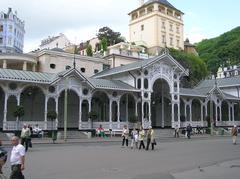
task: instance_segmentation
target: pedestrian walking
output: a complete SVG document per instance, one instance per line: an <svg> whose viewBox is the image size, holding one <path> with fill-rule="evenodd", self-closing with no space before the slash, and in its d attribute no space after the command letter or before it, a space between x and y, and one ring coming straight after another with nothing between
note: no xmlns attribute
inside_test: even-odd
<svg viewBox="0 0 240 179"><path fill-rule="evenodd" d="M144 150L145 148L144 139L145 135L145 131L141 126L140 128L139 135L139 139L140 145L139 146L139 150L140 150L142 146Z"/></svg>
<svg viewBox="0 0 240 179"><path fill-rule="evenodd" d="M186 129L188 139L192 138L191 137L192 129L192 127L189 123Z"/></svg>
<svg viewBox="0 0 240 179"><path fill-rule="evenodd" d="M232 136L232 140L234 145L236 145L237 141L238 129L236 125L234 125L231 132Z"/></svg>
<svg viewBox="0 0 240 179"><path fill-rule="evenodd" d="M17 136L13 136L15 137L12 137L11 142L13 146L11 153L10 161L11 165L11 172L10 179L24 179L24 176L22 172L25 168L25 149L23 145L19 143L19 138Z"/></svg>
<svg viewBox="0 0 240 179"><path fill-rule="evenodd" d="M30 129L30 134L28 140L29 147L32 148L32 142L31 138L32 140L33 129L31 125L28 125L29 131Z"/></svg>
<svg viewBox="0 0 240 179"><path fill-rule="evenodd" d="M124 127L122 131L122 135L123 139L122 142L122 146L124 146L125 142L127 147L128 145L128 140L129 134L129 130L127 126L128 125L124 125Z"/></svg>
<svg viewBox="0 0 240 179"><path fill-rule="evenodd" d="M131 133L131 148L132 150L135 143L135 147L138 148L138 132L134 127Z"/></svg>
<svg viewBox="0 0 240 179"><path fill-rule="evenodd" d="M175 138L179 138L179 129L178 125L176 125L174 131L174 136Z"/></svg>
<svg viewBox="0 0 240 179"><path fill-rule="evenodd" d="M29 139L31 134L30 130L25 123L24 125L21 132L21 143L24 147L25 144L25 148L26 152L28 151L29 143Z"/></svg>
<svg viewBox="0 0 240 179"><path fill-rule="evenodd" d="M151 144L152 150L154 150L154 145L156 145L155 136L154 130L153 130L151 126L150 126L147 133L147 143L146 150L150 149L149 148L150 142Z"/></svg>

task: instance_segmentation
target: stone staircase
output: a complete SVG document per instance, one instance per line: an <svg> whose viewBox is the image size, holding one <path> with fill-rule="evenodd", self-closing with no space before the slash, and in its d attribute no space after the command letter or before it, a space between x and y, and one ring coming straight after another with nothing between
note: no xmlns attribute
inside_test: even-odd
<svg viewBox="0 0 240 179"><path fill-rule="evenodd" d="M68 130L67 133L67 139L85 139L89 138L88 134L85 132L80 131L76 130ZM59 139L63 139L64 137L64 131L58 131L58 133L57 138Z"/></svg>

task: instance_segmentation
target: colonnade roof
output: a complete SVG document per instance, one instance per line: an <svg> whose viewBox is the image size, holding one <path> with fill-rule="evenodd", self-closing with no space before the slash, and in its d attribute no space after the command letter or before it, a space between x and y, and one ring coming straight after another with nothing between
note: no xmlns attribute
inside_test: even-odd
<svg viewBox="0 0 240 179"><path fill-rule="evenodd" d="M213 92L215 89L219 91L219 94L222 98L230 100L235 100L239 101L240 99L240 98L237 97L226 93L222 91L222 90L215 86L216 87L212 86L208 86L210 87L196 88L192 89L188 88L180 88L180 96L197 97L204 98L208 97L210 93L215 93Z"/></svg>
<svg viewBox="0 0 240 179"><path fill-rule="evenodd" d="M122 73L139 69L143 69L156 62L161 60L165 60L176 65L181 71L185 73L185 75L188 75L188 71L183 68L172 56L167 53L163 53L165 54L148 59L145 59L141 61L128 64L127 65L121 66L114 68L104 70L92 76L94 78L99 78L107 76L109 76Z"/></svg>
<svg viewBox="0 0 240 179"><path fill-rule="evenodd" d="M44 84L52 82L51 81L51 80L55 75L51 73L43 73L39 72L25 71L20 70L4 69L0 69L0 80L22 82L27 82L40 83Z"/></svg>
<svg viewBox="0 0 240 179"><path fill-rule="evenodd" d="M55 81L58 79L61 80L61 76L70 75L72 74L70 73L75 71L83 76L77 69L72 69L58 73L54 74L55 73L46 73L27 71L18 70L6 69L1 69L0 67L0 80L7 81L21 82L32 83L46 84L50 85ZM139 90L121 81L117 80L94 79L92 79L94 78L83 78L85 79L90 83L93 88L100 89L118 90L129 91L138 92Z"/></svg>
<svg viewBox="0 0 240 179"><path fill-rule="evenodd" d="M233 77L225 78L217 79L216 83L217 82L218 87L227 87L236 86L240 86L240 76L237 76ZM215 81L214 79L210 80L204 80L202 81L195 87L196 89L210 87L214 87Z"/></svg>

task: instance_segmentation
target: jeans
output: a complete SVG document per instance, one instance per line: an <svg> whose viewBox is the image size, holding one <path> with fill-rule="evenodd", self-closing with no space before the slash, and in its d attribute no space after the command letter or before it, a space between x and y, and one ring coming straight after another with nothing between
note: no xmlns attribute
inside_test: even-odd
<svg viewBox="0 0 240 179"><path fill-rule="evenodd" d="M143 141L141 139L139 147L140 150L142 145L144 150L145 148L145 146Z"/></svg>
<svg viewBox="0 0 240 179"><path fill-rule="evenodd" d="M123 136L122 145L123 147L126 140L126 146L128 146L128 138L125 138L125 136Z"/></svg>
<svg viewBox="0 0 240 179"><path fill-rule="evenodd" d="M24 147L25 146L25 151L27 152L28 151L29 143L29 139L27 138L23 138L21 139L21 143ZM24 145L24 144L25 144L26 145Z"/></svg>

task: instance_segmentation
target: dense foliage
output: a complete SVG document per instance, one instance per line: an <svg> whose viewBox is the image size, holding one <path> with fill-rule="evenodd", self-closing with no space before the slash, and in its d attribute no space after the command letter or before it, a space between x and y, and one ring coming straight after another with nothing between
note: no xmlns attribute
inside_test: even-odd
<svg viewBox="0 0 240 179"><path fill-rule="evenodd" d="M223 34L218 37L211 39L204 40L197 44L196 44L198 52L201 58L206 62L208 69L212 74L216 74L217 71L219 67L225 67L235 65L239 65L240 63L240 27L236 28Z"/></svg>
<svg viewBox="0 0 240 179"><path fill-rule="evenodd" d="M108 27L104 27L100 28L97 34L98 39L101 41L104 39L108 40L107 41L107 45L110 46L118 43L123 42L125 41L123 37L121 37L121 33L119 32L115 32L111 29Z"/></svg>
<svg viewBox="0 0 240 179"><path fill-rule="evenodd" d="M183 51L176 50L174 49L170 49L170 53L185 69L189 69L189 76L184 78L182 81L182 87L192 87L196 85L197 83L206 77L208 73L206 65L201 58L193 54L189 54Z"/></svg>
<svg viewBox="0 0 240 179"><path fill-rule="evenodd" d="M92 47L89 43L86 50L87 56L93 56L93 52Z"/></svg>

